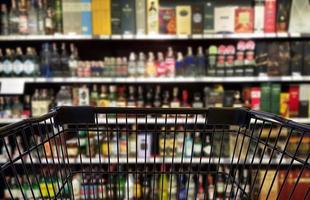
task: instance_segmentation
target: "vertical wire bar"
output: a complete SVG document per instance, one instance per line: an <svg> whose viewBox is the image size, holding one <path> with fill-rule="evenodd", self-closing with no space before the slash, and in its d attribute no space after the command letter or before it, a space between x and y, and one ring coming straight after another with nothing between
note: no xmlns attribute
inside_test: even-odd
<svg viewBox="0 0 310 200"><path fill-rule="evenodd" d="M270 167L273 155L274 152L278 142L280 135L280 134L278 134L274 145L272 148L272 150L269 161L267 167L266 171L265 171L263 179L261 184L259 190L258 194L260 195L261 191L265 181L266 175L267 177L267 172L268 172ZM282 131L283 125L281 125L280 128L279 133Z"/></svg>
<svg viewBox="0 0 310 200"><path fill-rule="evenodd" d="M156 156L154 156L153 171L153 176L154 178L152 180L152 199L154 199L155 195L155 190L154 192L156 185L155 186L156 182L156 178L157 180L156 171ZM158 121L157 123L158 117L156 113L155 116L155 125L154 130L155 128L154 132L157 133L158 133ZM159 137L160 134L156 136L157 137Z"/></svg>
<svg viewBox="0 0 310 200"><path fill-rule="evenodd" d="M294 190L291 190L289 197L289 199L292 199L294 193L296 189L302 174L303 174L304 170L306 166L306 164L304 164L302 167L302 168L296 181L295 182L293 189ZM306 163L308 163L308 162L310 155L309 153L305 162ZM307 192L308 194L309 192L309 188Z"/></svg>
<svg viewBox="0 0 310 200"><path fill-rule="evenodd" d="M207 127L207 114L205 114L205 118L203 127L202 131L203 129L203 133L205 133L202 141L202 144L200 152L200 156L198 168L198 174L197 176L201 175L202 176L204 175L201 172L202 159L203 155L203 148L206 144L205 143L205 139L207 136L206 125ZM206 194L207 191L205 189L204 194L204 199L205 199L207 195ZM197 177L197 181L198 179L197 183L199 184L199 177ZM197 195L198 191L195 195L195 200L197 197ZM200 186L196 187L199 188L199 187Z"/></svg>
<svg viewBox="0 0 310 200"><path fill-rule="evenodd" d="M97 148L99 151L99 162L100 166L102 166L101 155L100 141L99 132L99 126L98 117L98 113L95 113L95 119L97 134ZM99 184L101 185L99 185L101 192L102 197L104 197L103 191L102 180L103 179L99 178ZM101 169L98 170L101 171Z"/></svg>
<svg viewBox="0 0 310 200"><path fill-rule="evenodd" d="M22 187L17 175L18 174L15 166L12 160L12 158L8 149L6 142L5 143L3 139L3 144L5 147L9 160L9 161L11 165L12 170L16 180L17 180L17 183L21 191L23 198L26 199L25 197L26 197L22 189ZM16 134L15 132L14 134Z"/></svg>
<svg viewBox="0 0 310 200"><path fill-rule="evenodd" d="M285 147L283 151L278 165L277 166L276 171L274 176L269 190L267 196L267 200L269 196L274 183L276 177L278 173L280 165L281 165L284 155L284 153L286 150L289 143L289 141L291 137L293 130L292 128L290 132L289 131L289 136L286 142ZM295 153L299 150L297 148ZM280 135L281 133L282 132L277 133ZM300 145L301 141L300 139L299 145Z"/></svg>
<svg viewBox="0 0 310 200"><path fill-rule="evenodd" d="M189 165L188 171L188 175L187 186L186 199L188 198L189 188L189 184L191 176L192 170L192 161L194 154L194 139L197 126L197 114L195 114L195 117L193 131L194 135L192 135L192 141L193 139L191 150L191 155Z"/></svg>
<svg viewBox="0 0 310 200"><path fill-rule="evenodd" d="M173 144L172 162L170 170L170 174L169 187L170 187L169 192L170 190L169 195L169 200L171 200L171 196L172 192L171 193L172 187L172 179L174 175L175 175L173 169L174 171L174 158L176 153L175 144L176 138L177 122L177 114L178 116L177 112L174 116L175 116L174 123Z"/></svg>
<svg viewBox="0 0 310 200"><path fill-rule="evenodd" d="M247 132L248 128L245 130L244 130L241 146L239 152L237 163L237 166L240 165L240 161L243 148L243 147L245 140L246 136L247 138ZM239 190L240 186L238 181L237 189L236 192L235 197L234 199L236 200L238 195ZM257 121L257 120L256 118L253 126L254 127L256 127ZM252 128L251 135L253 135L253 133L255 129L256 128ZM237 170L234 173L234 177L236 176ZM250 126L249 129L251 129ZM250 144L249 145L250 147ZM240 177L239 178L240 180Z"/></svg>
<svg viewBox="0 0 310 200"><path fill-rule="evenodd" d="M290 165L289 163L288 169L286 169L285 177L283 183L282 183L278 194L277 199L278 200L281 193L286 179L287 179L289 172L290 171L292 166L297 154L299 148L305 135L305 132L303 131L302 135L295 151L292 159L291 160ZM283 149L283 153L282 155L283 157L287 146L288 145L286 145L284 151ZM288 144L289 142L290 137L287 139L287 143L285 144Z"/></svg>
<svg viewBox="0 0 310 200"><path fill-rule="evenodd" d="M84 167L82 157L82 152L79 152L80 165L80 169L81 173L82 183L84 188L82 188L84 196L84 199L88 199L86 197L85 191L85 187L84 172ZM74 132L78 133L77 134L78 144L79 148L81 148L81 144L80 139L79 129L78 125L74 125Z"/></svg>
<svg viewBox="0 0 310 200"><path fill-rule="evenodd" d="M165 114L164 129L165 127L164 132L164 146L163 161L162 165L164 170L165 171L159 173L163 176L165 176L165 172L166 168L165 163L165 157L166 147L167 131L167 114ZM162 178L161 189L161 195L160 199L162 200L163 196L164 187L163 186L164 178Z"/></svg>
<svg viewBox="0 0 310 200"><path fill-rule="evenodd" d="M250 194L252 193L254 186L255 183L259 172L262 165L263 158L267 147L267 145L265 144L264 148L263 149L262 156L260 157L260 161L259 161L256 173L254 177L253 182L250 187ZM266 141L266 143L268 142L270 138L272 130L272 124L271 124L268 135Z"/></svg>
<svg viewBox="0 0 310 200"><path fill-rule="evenodd" d="M238 142L239 136L241 131L241 127L239 127L237 133L236 141L234 147L232 156L231 160L230 164L231 163L229 171L229 173L228 177L225 182L226 182L225 185L224 195L226 195L228 186L230 180L228 180L232 177L233 179L231 180L233 185L235 183L235 179L236 177L234 176L233 167L233 163L235 155ZM229 193L230 194L231 194L233 186L232 188L231 186ZM231 173L232 175L232 176L230 175Z"/></svg>
<svg viewBox="0 0 310 200"><path fill-rule="evenodd" d="M126 150L127 148L126 154L126 158L127 174L127 180L126 178L127 185L126 189L127 193L127 200L129 200L129 174L130 176L129 171L129 145L128 136L129 132L128 121L128 113L125 113L125 121L126 137ZM131 134L133 134L132 132Z"/></svg>

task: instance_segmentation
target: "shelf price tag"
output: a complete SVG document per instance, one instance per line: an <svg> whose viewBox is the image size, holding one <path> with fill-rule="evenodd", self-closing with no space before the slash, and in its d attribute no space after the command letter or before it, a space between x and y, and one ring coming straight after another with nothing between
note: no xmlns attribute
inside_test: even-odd
<svg viewBox="0 0 310 200"><path fill-rule="evenodd" d="M8 95L10 94L14 94L18 95L19 94L23 94L24 92L25 80L16 78L9 78L5 79L1 79L0 86L0 94L4 94Z"/></svg>

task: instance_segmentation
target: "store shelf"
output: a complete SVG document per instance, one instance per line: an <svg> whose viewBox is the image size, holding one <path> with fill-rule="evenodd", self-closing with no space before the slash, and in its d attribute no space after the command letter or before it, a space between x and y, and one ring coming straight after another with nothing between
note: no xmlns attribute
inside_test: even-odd
<svg viewBox="0 0 310 200"><path fill-rule="evenodd" d="M120 164L155 164L153 163L159 164L163 163L170 164L174 163L175 164L218 164L222 164L227 165L231 164L238 165L248 165L252 164L252 158L247 160L246 162L243 160L239 160L239 163L237 157L232 160L231 158L221 158L219 161L219 158L213 158L209 159L208 157L199 158L193 157L195 158L186 158L176 157L172 159L171 157L161 158L163 157L150 157L145 159L143 158L128 158L121 157L118 159L114 157L109 159L101 157L99 160L99 155L93 158L82 157L82 162L79 157L75 158L69 158L69 160L66 158L53 158L55 159L50 158L46 159L46 158L37 159L32 157L32 163L29 157L23 160L25 164L32 164L30 163L39 164L68 164L72 165L87 164ZM253 165L259 165L260 163L263 165L269 165L269 161L271 165L277 165L280 163L280 159L274 159L270 162L268 158L260 160L258 157L253 160ZM290 165L292 160L287 159L283 159L281 163L283 165ZM291 164L296 165L301 165L303 164L296 160ZM4 158L0 159L0 164L3 164L7 162ZM17 164L22 164L22 160L19 160L14 163Z"/></svg>
<svg viewBox="0 0 310 200"><path fill-rule="evenodd" d="M73 35L75 34L67 35L58 34L56 35L34 35L22 36L18 35L14 36L8 35L10 36L0 36L0 41L50 41L73 40L186 40L190 39L195 40L208 39L206 40L219 39L273 39L280 38L278 39L285 38L309 38L310 34L292 33L228 33L226 34L207 34L185 35L164 35L160 34L148 35L102 35L98 36L86 35Z"/></svg>

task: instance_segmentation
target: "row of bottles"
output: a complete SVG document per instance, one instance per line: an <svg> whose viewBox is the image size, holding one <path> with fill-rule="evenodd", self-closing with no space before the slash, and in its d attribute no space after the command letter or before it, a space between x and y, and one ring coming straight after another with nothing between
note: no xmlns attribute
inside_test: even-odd
<svg viewBox="0 0 310 200"><path fill-rule="evenodd" d="M0 29L1 31L1 35L48 35L56 33L61 33L62 29L61 10L59 1L33 0L11 0L11 5L9 9L7 4L1 4L1 25Z"/></svg>
<svg viewBox="0 0 310 200"><path fill-rule="evenodd" d="M94 175L86 173L91 169L86 169L87 172L82 176L79 174L74 175L71 183L66 184L61 194L62 197L70 197L74 196L75 199L126 199L134 200L145 199L159 199L163 200L174 199L183 200L187 199L196 200L210 200L215 197L218 199L233 198L240 199L242 195L242 191L238 189L236 185L231 183L222 173L216 175L212 174L205 175L199 174L192 174L186 172L178 174L167 174L174 169L169 169L164 165L161 166L159 174L156 168L156 174L151 171L140 171L143 173L136 173L129 168L127 175L124 171L124 167L111 165L109 169L110 176L99 174ZM27 176L25 175L19 178L23 193L27 198L38 197L55 197L56 194L62 181L56 177L37 177L30 175L30 185L27 180ZM235 170L235 179L238 184L248 192L250 191L250 180L247 168L242 170ZM12 195L17 198L24 198L15 178L7 176L6 180L9 184ZM5 190L5 199L10 199L10 194L7 187ZM223 172L229 172L229 168L221 166L218 169ZM50 172L55 175L54 171ZM99 171L99 169L93 169Z"/></svg>
<svg viewBox="0 0 310 200"><path fill-rule="evenodd" d="M47 77L56 76L101 77L169 77L199 77L209 75L230 76L237 75L242 77L246 71L246 75L254 75L254 68L255 62L254 51L255 43L250 41L253 47L246 49L246 45L244 41L240 41L238 44L237 54L235 46L231 45L226 46L222 45L218 47L213 45L204 51L203 47L198 47L195 57L192 47L188 47L185 57L182 52L175 52L172 47L169 47L166 54L159 52L155 53L151 52L146 53L142 52L136 53L132 51L128 57L105 57L101 60L93 61L83 61L79 59L78 50L73 44L70 44L70 52L68 51L65 43L62 43L60 53L56 43L50 44L46 43L42 45L40 56L39 58L34 48L28 47L24 54L21 48L17 46L16 51L11 49L5 49L5 56L0 50L0 73L3 76L40 76Z"/></svg>

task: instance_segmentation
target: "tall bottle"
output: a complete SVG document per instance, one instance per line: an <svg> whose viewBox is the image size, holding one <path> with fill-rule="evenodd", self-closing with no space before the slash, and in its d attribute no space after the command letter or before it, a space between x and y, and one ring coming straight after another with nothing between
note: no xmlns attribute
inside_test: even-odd
<svg viewBox="0 0 310 200"><path fill-rule="evenodd" d="M36 11L37 15L37 34L40 35L44 35L45 33L45 14L46 14L43 3L43 0L38 0L37 3L37 13Z"/></svg>
<svg viewBox="0 0 310 200"><path fill-rule="evenodd" d="M153 52L149 52L148 60L146 66L146 73L148 77L155 77L156 75L156 71L155 58Z"/></svg>
<svg viewBox="0 0 310 200"><path fill-rule="evenodd" d="M0 23L1 23L0 25L1 35L9 35L9 17L7 8L6 4L1 4L1 11L0 16L1 20Z"/></svg>
<svg viewBox="0 0 310 200"><path fill-rule="evenodd" d="M37 9L35 4L35 0L28 0L27 8L28 14L28 31L30 35L37 35L38 33L38 16Z"/></svg>
<svg viewBox="0 0 310 200"><path fill-rule="evenodd" d="M165 173L165 167L162 163L161 168L161 173L159 178L159 182L158 183L159 185L158 189L159 187L158 199L164 200L168 200L169 197L168 192L168 178L166 174Z"/></svg>
<svg viewBox="0 0 310 200"><path fill-rule="evenodd" d="M9 31L11 35L14 35L19 34L19 9L18 11L16 0L12 0L11 3L11 9L9 15Z"/></svg>
<svg viewBox="0 0 310 200"><path fill-rule="evenodd" d="M193 78L196 74L197 69L196 68L195 63L195 59L193 55L193 52L191 47L188 47L187 52L187 54L185 58L185 76L193 76Z"/></svg>
<svg viewBox="0 0 310 200"><path fill-rule="evenodd" d="M165 61L167 73L168 78L169 77L175 77L175 66L176 60L175 62L174 52L172 47L168 47L168 50L167 55Z"/></svg>
<svg viewBox="0 0 310 200"><path fill-rule="evenodd" d="M134 52L131 52L129 57L128 68L128 75L131 77L135 77L137 74L137 67L136 56Z"/></svg>
<svg viewBox="0 0 310 200"><path fill-rule="evenodd" d="M25 35L29 33L28 24L28 16L26 0L21 0L18 8L19 8L19 34Z"/></svg>
<svg viewBox="0 0 310 200"><path fill-rule="evenodd" d="M196 69L197 67L196 74L198 76L205 76L206 74L206 60L204 54L203 49L200 45L200 47L198 47L198 52L196 60Z"/></svg>
<svg viewBox="0 0 310 200"><path fill-rule="evenodd" d="M139 54L139 58L137 62L137 70L138 76L142 77L145 76L146 72L146 67L145 56L143 52L140 52Z"/></svg>

